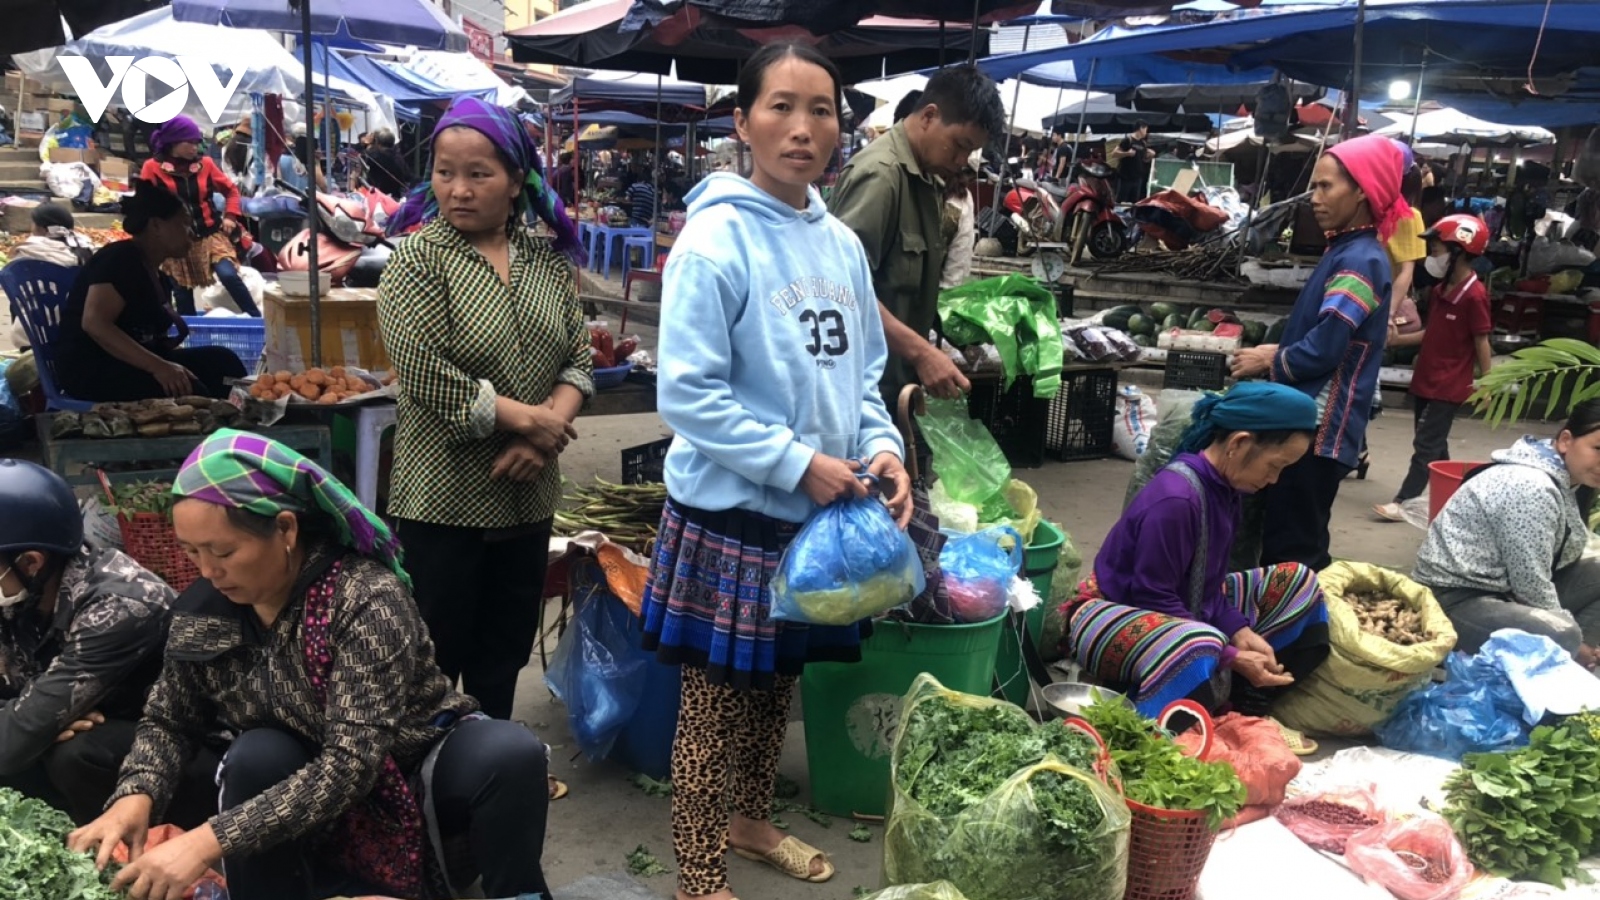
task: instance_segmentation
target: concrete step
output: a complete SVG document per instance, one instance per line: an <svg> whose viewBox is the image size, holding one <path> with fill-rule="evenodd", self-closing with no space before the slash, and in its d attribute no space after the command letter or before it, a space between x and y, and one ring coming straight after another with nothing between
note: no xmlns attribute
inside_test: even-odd
<svg viewBox="0 0 1600 900"><path fill-rule="evenodd" d="M0 163L31 162L37 166L39 158L37 147L26 148L22 147L9 146L0 148Z"/></svg>
<svg viewBox="0 0 1600 900"><path fill-rule="evenodd" d="M11 161L0 159L0 182L25 182L38 179L40 164L36 161L32 162L24 161Z"/></svg>
<svg viewBox="0 0 1600 900"><path fill-rule="evenodd" d="M121 221L123 217L119 214L74 212L74 219L77 228L92 228L103 229L110 228L114 224Z"/></svg>
<svg viewBox="0 0 1600 900"><path fill-rule="evenodd" d="M11 195L42 195L47 197L51 194L48 187L44 182L36 180L30 181L24 181L12 179L0 179L0 196Z"/></svg>

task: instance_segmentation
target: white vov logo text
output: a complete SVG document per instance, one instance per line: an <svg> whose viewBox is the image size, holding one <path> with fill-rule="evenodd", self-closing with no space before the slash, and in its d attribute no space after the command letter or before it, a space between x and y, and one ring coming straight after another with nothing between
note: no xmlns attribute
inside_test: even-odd
<svg viewBox="0 0 1600 900"><path fill-rule="evenodd" d="M230 81L224 86L209 63L197 58L110 56L103 57L110 71L110 80L103 83L88 57L63 55L58 57L64 73L93 121L99 121L120 84L124 106L139 120L152 124L164 123L180 114L187 104L191 88L212 123L221 120L244 75L243 67L232 71ZM148 83L152 79L171 90L147 104Z"/></svg>

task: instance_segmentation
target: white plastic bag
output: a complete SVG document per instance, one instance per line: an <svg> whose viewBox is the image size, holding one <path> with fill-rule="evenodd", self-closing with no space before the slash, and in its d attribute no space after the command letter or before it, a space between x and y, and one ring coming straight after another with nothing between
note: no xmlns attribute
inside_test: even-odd
<svg viewBox="0 0 1600 900"><path fill-rule="evenodd" d="M1116 399L1116 416L1113 428L1113 449L1117 455L1135 462L1146 450L1157 415L1157 405L1135 385L1126 385L1121 388Z"/></svg>

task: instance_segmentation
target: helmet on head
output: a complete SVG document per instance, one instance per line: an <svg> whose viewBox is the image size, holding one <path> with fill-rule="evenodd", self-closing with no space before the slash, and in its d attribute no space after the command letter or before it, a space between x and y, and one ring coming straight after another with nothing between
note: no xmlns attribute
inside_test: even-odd
<svg viewBox="0 0 1600 900"><path fill-rule="evenodd" d="M1487 249L1489 238L1489 230L1485 222L1476 216L1461 214L1442 217L1424 236L1461 249L1472 256L1482 256Z"/></svg>
<svg viewBox="0 0 1600 900"><path fill-rule="evenodd" d="M30 462L13 459L0 459L0 551L12 555L31 550L46 551L69 556L77 553L83 541L83 522L76 498L65 480L50 470Z"/></svg>

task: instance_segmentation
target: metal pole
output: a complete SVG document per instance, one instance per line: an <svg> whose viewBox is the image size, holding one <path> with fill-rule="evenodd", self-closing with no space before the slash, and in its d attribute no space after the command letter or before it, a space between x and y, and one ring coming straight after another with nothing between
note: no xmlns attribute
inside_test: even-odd
<svg viewBox="0 0 1600 900"><path fill-rule="evenodd" d="M972 17L969 26L969 54L966 65L974 65L976 61L977 44L976 34L979 24L982 0L974 0ZM1024 50L1027 45L1027 29L1025 29Z"/></svg>
<svg viewBox="0 0 1600 900"><path fill-rule="evenodd" d="M1070 179L1072 170L1075 166L1078 154L1079 140L1082 134L1087 113L1087 105L1094 80L1095 72L1098 60L1091 60L1091 65L1087 81L1084 90L1084 97L1080 111L1080 115L1068 169L1068 178Z"/></svg>
<svg viewBox="0 0 1600 900"><path fill-rule="evenodd" d="M1016 87L1014 91L1013 103L1003 149L1000 170L1003 174L1006 169L1009 158L1009 150L1016 117L1016 110L1019 98L1022 81L1020 75L1016 80ZM1000 183L996 185L992 206L992 215L998 216L998 212L1004 193L1001 189L1004 181L1003 176ZM1025 32L1023 44L1026 48L1031 25L1025 27Z"/></svg>
<svg viewBox="0 0 1600 900"><path fill-rule="evenodd" d="M316 107L313 56L311 37L311 15L310 0L298 0L301 14L301 43L308 139L305 143L305 157L302 161L310 177L308 189L307 249L311 343L311 363L313 367L321 367L320 274L318 254L318 237L320 229L320 204L316 189L315 172L315 142L309 137L313 133L311 125Z"/></svg>
<svg viewBox="0 0 1600 900"><path fill-rule="evenodd" d="M1359 114L1359 106L1362 84L1363 49L1366 0L1358 0L1353 43L1353 60L1350 90L1347 100L1347 114L1342 130L1342 136L1347 139L1353 136L1358 126Z"/></svg>
<svg viewBox="0 0 1600 900"><path fill-rule="evenodd" d="M1052 146L1052 166L1051 175L1059 180L1063 177L1060 171L1059 149L1058 146ZM1058 83L1058 97L1055 103L1058 112L1062 107L1061 106L1064 96L1065 82ZM1054 129L1046 129L1047 138Z"/></svg>
<svg viewBox="0 0 1600 900"><path fill-rule="evenodd" d="M656 222L659 217L660 201L660 177L663 156L662 151L662 76L658 73L655 142L653 165L653 203L650 224L652 235L652 242ZM629 255L625 251L624 258Z"/></svg>
<svg viewBox="0 0 1600 900"><path fill-rule="evenodd" d="M1417 82L1415 89L1416 95L1414 100L1413 115L1409 136L1409 143L1414 147L1416 139L1417 127L1417 120L1420 114L1420 107L1425 76L1428 51L1424 47L1422 61Z"/></svg>

